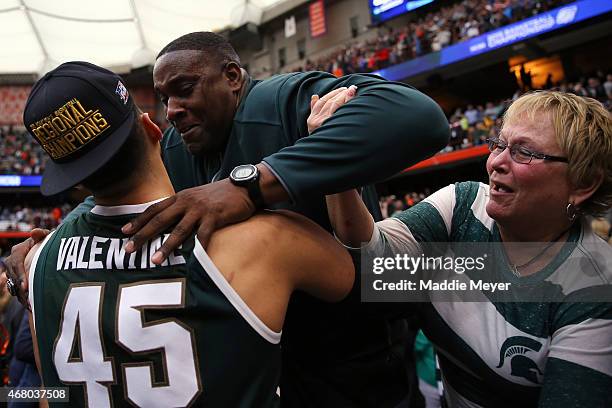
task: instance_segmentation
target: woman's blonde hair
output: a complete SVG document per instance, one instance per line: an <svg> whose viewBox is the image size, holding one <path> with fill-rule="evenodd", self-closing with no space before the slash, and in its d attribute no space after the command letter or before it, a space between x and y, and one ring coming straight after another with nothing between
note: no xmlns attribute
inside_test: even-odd
<svg viewBox="0 0 612 408"><path fill-rule="evenodd" d="M505 113L503 119L504 124L526 117L533 121L542 120L542 116L550 116L557 141L568 160L568 178L575 188L587 187L601 179L601 184L589 199L580 205L580 213L597 216L605 213L612 204L612 119L610 114L601 103L594 99L556 91L535 91L522 96L512 103Z"/></svg>

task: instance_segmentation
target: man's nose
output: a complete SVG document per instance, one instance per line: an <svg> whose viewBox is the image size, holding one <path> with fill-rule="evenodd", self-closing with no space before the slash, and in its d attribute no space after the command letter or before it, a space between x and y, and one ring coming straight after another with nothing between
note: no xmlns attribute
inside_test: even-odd
<svg viewBox="0 0 612 408"><path fill-rule="evenodd" d="M168 104L166 110L166 119L171 122L175 122L179 119L185 114L185 110L181 104L174 98L168 98Z"/></svg>

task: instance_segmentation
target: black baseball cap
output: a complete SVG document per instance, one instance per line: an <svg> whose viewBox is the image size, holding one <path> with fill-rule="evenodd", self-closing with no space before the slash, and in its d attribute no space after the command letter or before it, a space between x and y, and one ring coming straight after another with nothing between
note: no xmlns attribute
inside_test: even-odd
<svg viewBox="0 0 612 408"><path fill-rule="evenodd" d="M50 157L46 164L41 187L42 194L48 196L56 194L68 189L81 182L105 165L121 147L128 137L137 118L132 98L120 77L111 71L86 62L67 62L44 75L33 87L26 103L23 118L27 130L38 142Z"/></svg>

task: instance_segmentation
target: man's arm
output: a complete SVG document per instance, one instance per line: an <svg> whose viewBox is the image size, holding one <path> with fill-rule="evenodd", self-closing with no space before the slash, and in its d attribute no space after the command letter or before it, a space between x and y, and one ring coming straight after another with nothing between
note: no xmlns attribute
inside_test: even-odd
<svg viewBox="0 0 612 408"><path fill-rule="evenodd" d="M358 87L356 96L338 108L336 112L310 135L263 159L285 188L293 201L299 202L313 194L330 194L373 183L388 178L409 166L434 154L446 146L450 136L448 121L437 103L422 93L404 84L385 81L370 75L350 75L333 84L347 86L354 85ZM303 81L297 75L295 80L300 85L288 86L293 92L279 92L279 106L289 106L282 119L284 127L301 129L310 112L298 106L308 106L310 94L317 93L316 81Z"/></svg>

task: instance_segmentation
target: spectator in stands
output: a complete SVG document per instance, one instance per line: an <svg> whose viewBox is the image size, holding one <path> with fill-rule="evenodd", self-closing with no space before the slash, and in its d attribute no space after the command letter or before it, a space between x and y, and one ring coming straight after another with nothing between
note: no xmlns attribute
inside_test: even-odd
<svg viewBox="0 0 612 408"><path fill-rule="evenodd" d="M468 22L464 25L465 30L465 34L462 36L465 38L470 38L478 36L480 34L479 27L479 22L475 19L473 19Z"/></svg>
<svg viewBox="0 0 612 408"><path fill-rule="evenodd" d="M476 110L477 108L477 122L479 122L483 121L485 116L484 111L484 107L481 105L477 105Z"/></svg>
<svg viewBox="0 0 612 408"><path fill-rule="evenodd" d="M545 89L552 89L553 87L553 81L552 79L553 77L551 73L548 73L547 76L546 80L545 85L544 84Z"/></svg>
<svg viewBox="0 0 612 408"><path fill-rule="evenodd" d="M485 116L487 116L491 119L496 120L503 106L502 104L496 105L492 102L487 102L486 105L486 109L484 112Z"/></svg>
<svg viewBox="0 0 612 408"><path fill-rule="evenodd" d="M391 203L395 200L395 196L393 195L389 195L391 196L387 196L381 197L379 201L379 205L381 209L381 215L383 219L388 218L393 211L393 208L391 208Z"/></svg>
<svg viewBox="0 0 612 408"><path fill-rule="evenodd" d="M531 71L526 71L524 64L522 64L520 70L520 74L521 82L523 89L524 92L528 91L533 89L532 84L532 76Z"/></svg>
<svg viewBox="0 0 612 408"><path fill-rule="evenodd" d="M69 204L65 204L60 207L51 207L21 206L3 207L0 213L0 231L4 230L8 231L12 230L17 231L30 231L35 228L40 228L51 229L57 227L63 219L72 209Z"/></svg>
<svg viewBox="0 0 612 408"><path fill-rule="evenodd" d="M586 88L587 97L588 96L603 102L606 100L607 96L605 89L601 84L599 79L596 77L590 77L588 80L588 84Z"/></svg>
<svg viewBox="0 0 612 408"><path fill-rule="evenodd" d="M404 200L405 208L409 208L416 204L415 199L415 197L416 193L408 193L404 195Z"/></svg>
<svg viewBox="0 0 612 408"><path fill-rule="evenodd" d="M469 104L464 114L467 120L468 124L468 125L473 126L479 119L479 113L477 109L475 109L473 105Z"/></svg>
<svg viewBox="0 0 612 408"><path fill-rule="evenodd" d="M395 198L389 205L387 210L389 215L390 216L394 216L393 215L402 211L406 208L402 200Z"/></svg>
<svg viewBox="0 0 612 408"><path fill-rule="evenodd" d="M572 92L575 94L579 96L588 97L589 95L588 91L585 89L582 83L583 82L577 82L573 87Z"/></svg>
<svg viewBox="0 0 612 408"><path fill-rule="evenodd" d="M449 145L452 150L456 150L460 149L461 144L463 140L465 132L461 123L461 119L455 116L451 118L450 128L451 134Z"/></svg>
<svg viewBox="0 0 612 408"><path fill-rule="evenodd" d="M436 34L432 42L432 51L439 51L447 46L451 43L451 39L452 37L449 24L447 23L442 26Z"/></svg>
<svg viewBox="0 0 612 408"><path fill-rule="evenodd" d="M494 123L486 117L485 121L477 123L474 130L472 140L474 145L477 146L486 143L486 139L487 139L490 126L487 126L487 122L491 124Z"/></svg>
<svg viewBox="0 0 612 408"><path fill-rule="evenodd" d="M606 81L603 85L608 99L612 99L612 74L607 74Z"/></svg>

